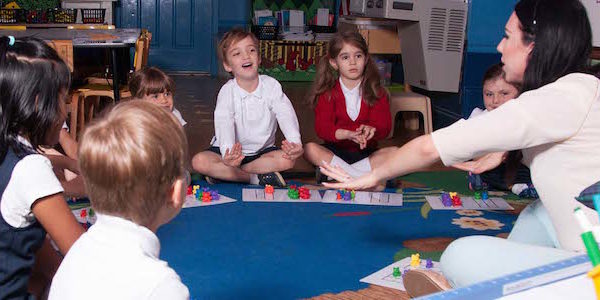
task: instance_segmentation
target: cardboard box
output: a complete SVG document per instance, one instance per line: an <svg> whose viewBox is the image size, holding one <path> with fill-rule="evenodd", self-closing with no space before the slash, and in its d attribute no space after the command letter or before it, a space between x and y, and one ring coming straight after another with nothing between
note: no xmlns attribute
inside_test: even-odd
<svg viewBox="0 0 600 300"><path fill-rule="evenodd" d="M346 18L340 20L338 24L338 31L351 30L358 30L365 39L368 45L370 54L401 54L400 40L397 31L397 26L395 22L391 21L376 21L366 18Z"/></svg>

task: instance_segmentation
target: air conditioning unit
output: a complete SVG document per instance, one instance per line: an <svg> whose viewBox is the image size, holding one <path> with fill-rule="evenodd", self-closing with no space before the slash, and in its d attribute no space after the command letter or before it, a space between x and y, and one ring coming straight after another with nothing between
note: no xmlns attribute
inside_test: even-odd
<svg viewBox="0 0 600 300"><path fill-rule="evenodd" d="M465 39L468 5L464 0L404 0L400 1L388 0L351 0L349 10L352 15L374 18L399 20L398 30L400 37L405 80L409 84L429 91L458 92L459 88Z"/></svg>

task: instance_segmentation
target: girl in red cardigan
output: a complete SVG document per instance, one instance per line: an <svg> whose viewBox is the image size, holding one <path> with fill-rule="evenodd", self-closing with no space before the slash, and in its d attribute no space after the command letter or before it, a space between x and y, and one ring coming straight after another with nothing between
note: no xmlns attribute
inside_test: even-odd
<svg viewBox="0 0 600 300"><path fill-rule="evenodd" d="M377 140L383 139L389 134L391 127L391 117L387 92L380 84L380 77L373 60L369 55L366 42L357 31L337 33L329 44L328 53L321 58L317 66L316 79L312 87L309 97L310 104L314 107L315 117L315 131L325 144L309 143L305 146L305 156L308 161L317 166L325 162L340 167L353 177L359 177L384 162L383 156L395 147L384 148L377 150ZM320 173L317 167L317 182L321 183Z"/></svg>

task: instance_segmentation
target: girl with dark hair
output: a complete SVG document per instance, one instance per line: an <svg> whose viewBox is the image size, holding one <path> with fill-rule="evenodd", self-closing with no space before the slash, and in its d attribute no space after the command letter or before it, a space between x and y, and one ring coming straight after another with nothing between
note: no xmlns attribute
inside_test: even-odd
<svg viewBox="0 0 600 300"><path fill-rule="evenodd" d="M411 141L393 153L388 161L368 174L355 179L336 168L325 166L322 172L343 182L328 187L360 189L373 187L383 180L419 170L440 160L447 166L457 165L464 169L478 173L499 166L506 151L522 149L524 164L530 167L532 180L541 199L528 206L520 215L507 239L485 236L472 236L459 239L450 244L441 257L442 271L453 286L462 286L546 264L573 256L585 249L580 237L580 229L573 215L574 208L582 206L573 198L600 178L600 80L589 73L589 58L591 47L591 30L585 7L577 0L522 0L516 6L505 27L505 35L497 48L502 55L503 68L507 82L522 84L522 92L519 97L480 117L459 121L452 125ZM581 207L593 224L599 224L598 216L593 209ZM409 276L404 279L409 295L412 284ZM440 287L432 284L431 289L423 288L421 292L434 290ZM471 162L464 162L475 157L481 158ZM427 281L414 280L422 284Z"/></svg>
<svg viewBox="0 0 600 300"><path fill-rule="evenodd" d="M63 188L54 173L50 161L39 152L41 146L51 146L57 143L60 131L65 118L66 105L65 100L70 84L70 71L54 50L40 40L32 38L15 39L11 36L1 36L0 41L0 189L2 196L0 202L0 274L0 299L26 298L30 292L39 297L48 286L60 260L46 237L46 232L50 235L64 256L84 229L79 225L65 202L63 195Z"/></svg>
<svg viewBox="0 0 600 300"><path fill-rule="evenodd" d="M377 150L377 140L384 139L389 133L391 129L391 119L387 92L380 84L379 74L373 60L369 55L367 45L360 33L353 31L337 33L330 42L327 54L321 58L317 66L316 79L312 87L309 97L310 104L314 107L315 117L315 130L318 136L325 141L325 144L309 143L305 145L305 156L309 162L318 166L324 162L340 167L353 177L358 177L371 171L372 167L376 167L385 160L381 159L394 148L386 148ZM317 181L319 184L322 180L317 168Z"/></svg>

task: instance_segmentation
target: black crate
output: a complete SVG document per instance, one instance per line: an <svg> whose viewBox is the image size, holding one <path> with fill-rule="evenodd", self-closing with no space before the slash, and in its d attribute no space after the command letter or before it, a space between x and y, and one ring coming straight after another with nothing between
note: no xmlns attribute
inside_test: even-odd
<svg viewBox="0 0 600 300"><path fill-rule="evenodd" d="M98 24L104 23L106 9L87 9L81 8L82 14L82 19L83 23L100 23Z"/></svg>
<svg viewBox="0 0 600 300"><path fill-rule="evenodd" d="M51 9L47 12L49 12L51 16L50 17L51 21L55 23L75 23L77 19L77 9L72 9L54 8L56 9Z"/></svg>
<svg viewBox="0 0 600 300"><path fill-rule="evenodd" d="M279 27L277 26L263 25L253 25L252 27L252 31L258 39L263 40L276 40L278 37Z"/></svg>
<svg viewBox="0 0 600 300"><path fill-rule="evenodd" d="M26 23L35 24L49 23L49 14L47 10L37 9L30 9L25 11L25 19Z"/></svg>
<svg viewBox="0 0 600 300"><path fill-rule="evenodd" d="M334 26L323 26L313 25L309 25L309 29L313 31L315 33L335 33L336 31L336 27Z"/></svg>
<svg viewBox="0 0 600 300"><path fill-rule="evenodd" d="M0 8L0 23L3 24L9 24L22 23L24 22L23 15L24 17L23 10L21 9L10 9Z"/></svg>

